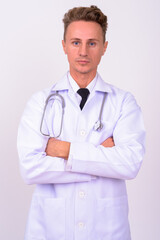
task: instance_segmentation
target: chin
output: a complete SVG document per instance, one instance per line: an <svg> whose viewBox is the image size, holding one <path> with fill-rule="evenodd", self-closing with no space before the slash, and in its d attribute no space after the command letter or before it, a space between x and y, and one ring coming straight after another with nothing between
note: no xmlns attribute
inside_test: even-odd
<svg viewBox="0 0 160 240"><path fill-rule="evenodd" d="M76 69L77 72L82 74L86 74L92 72L92 70L91 69L79 68L81 69Z"/></svg>

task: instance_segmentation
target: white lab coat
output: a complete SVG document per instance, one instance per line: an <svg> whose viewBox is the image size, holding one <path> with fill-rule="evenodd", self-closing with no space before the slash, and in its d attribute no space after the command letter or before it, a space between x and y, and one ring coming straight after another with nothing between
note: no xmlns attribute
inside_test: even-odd
<svg viewBox="0 0 160 240"><path fill-rule="evenodd" d="M141 111L134 98L130 93L121 90L104 82L99 75L97 82L82 111L80 109L73 91L65 74L63 79L53 86L51 90L45 90L36 94L31 98L26 107L21 120L18 133L18 149L20 161L20 166L22 177L27 184L37 184L32 200L26 231L25 240L130 240L130 230L128 220L128 205L125 180L135 178L141 166L144 150L144 142L145 134ZM61 158L46 156L45 149L48 138L43 136L40 132L40 124L45 101L50 92L57 91L65 98L65 108L62 131L59 139L71 142L70 152L68 162ZM48 130L51 136L58 133L60 124L61 112L61 106L59 101L55 101L51 107L51 111L47 113L43 126L43 130ZM99 132L93 130L93 126L98 119L104 93L108 93L105 103L102 116L103 130ZM100 145L105 139L113 136L116 147L106 148Z"/></svg>

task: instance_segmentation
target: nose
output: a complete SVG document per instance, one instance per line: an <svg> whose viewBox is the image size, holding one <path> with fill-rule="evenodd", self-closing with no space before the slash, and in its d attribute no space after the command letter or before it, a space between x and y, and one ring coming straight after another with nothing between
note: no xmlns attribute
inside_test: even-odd
<svg viewBox="0 0 160 240"><path fill-rule="evenodd" d="M85 44L81 44L79 50L79 55L84 57L87 56L87 45Z"/></svg>

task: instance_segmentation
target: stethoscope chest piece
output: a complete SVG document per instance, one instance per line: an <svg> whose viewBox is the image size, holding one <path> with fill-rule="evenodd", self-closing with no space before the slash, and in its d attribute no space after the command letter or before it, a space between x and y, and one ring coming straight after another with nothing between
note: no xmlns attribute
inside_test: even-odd
<svg viewBox="0 0 160 240"><path fill-rule="evenodd" d="M104 95L101 107L98 120L96 122L93 128L94 130L100 132L102 130L103 126L101 119L102 119L102 114L104 106L105 100L107 96L107 92L105 92Z"/></svg>
<svg viewBox="0 0 160 240"><path fill-rule="evenodd" d="M101 131L103 127L103 125L99 119L95 124L93 128L95 132L96 131Z"/></svg>

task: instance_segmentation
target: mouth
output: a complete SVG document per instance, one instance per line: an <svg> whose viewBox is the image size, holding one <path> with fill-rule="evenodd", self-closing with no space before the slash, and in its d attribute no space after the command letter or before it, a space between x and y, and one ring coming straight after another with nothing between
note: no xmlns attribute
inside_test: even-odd
<svg viewBox="0 0 160 240"><path fill-rule="evenodd" d="M88 64L89 62L89 60L83 59L79 59L75 61L82 65Z"/></svg>

